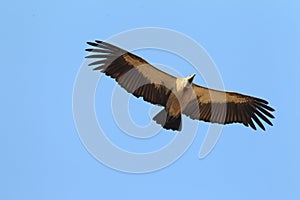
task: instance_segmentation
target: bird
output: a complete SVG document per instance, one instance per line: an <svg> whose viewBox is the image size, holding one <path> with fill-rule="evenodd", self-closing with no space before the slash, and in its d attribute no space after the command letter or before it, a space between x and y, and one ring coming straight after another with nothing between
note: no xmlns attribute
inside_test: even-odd
<svg viewBox="0 0 300 200"><path fill-rule="evenodd" d="M116 82L128 92L132 94L136 97L142 97L144 101L160 106L165 107L153 117L153 120L167 130L182 131L182 115L185 115L194 120L198 120L225 125L225 124L240 123L257 131L256 125L265 130L264 122L271 126L274 126L270 120L275 118L272 113L276 110L269 106L267 101L263 99L235 92L217 90L194 84L193 80L196 74L192 74L184 78L173 76L155 67L142 58L117 46L107 42L99 40L92 42L86 42L90 46L85 50L90 53L85 58L94 60L87 65L93 67L93 70L99 71L116 80Z"/></svg>

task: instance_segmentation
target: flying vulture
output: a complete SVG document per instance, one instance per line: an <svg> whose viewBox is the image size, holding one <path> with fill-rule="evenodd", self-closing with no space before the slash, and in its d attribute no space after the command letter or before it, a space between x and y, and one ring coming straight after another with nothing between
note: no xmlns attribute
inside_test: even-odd
<svg viewBox="0 0 300 200"><path fill-rule="evenodd" d="M94 70L99 70L117 81L125 90L137 97L143 97L144 100L156 105L165 107L152 119L166 129L181 131L181 119L183 114L193 119L204 120L202 121L222 124L239 123L249 126L256 130L255 122L261 129L266 130L261 120L272 126L272 122L268 119L275 117L270 113L275 110L269 106L267 101L259 98L232 92L226 92L211 89L194 84L193 81L195 73L185 78L177 78L156 68L140 57L116 46L106 42L97 40L94 42L86 42L93 47L85 50L92 53L85 58L91 58L96 59L88 65L95 66Z"/></svg>

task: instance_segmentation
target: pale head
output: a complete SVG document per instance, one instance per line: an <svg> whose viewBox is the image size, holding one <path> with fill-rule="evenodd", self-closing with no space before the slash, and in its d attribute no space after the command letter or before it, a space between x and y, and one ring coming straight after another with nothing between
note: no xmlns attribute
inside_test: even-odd
<svg viewBox="0 0 300 200"><path fill-rule="evenodd" d="M192 74L187 77L185 78L177 78L176 83L176 90L179 91L190 88L190 87L195 76L195 74Z"/></svg>
<svg viewBox="0 0 300 200"><path fill-rule="evenodd" d="M192 74L187 77L185 78L189 81L187 82L191 84L196 74Z"/></svg>

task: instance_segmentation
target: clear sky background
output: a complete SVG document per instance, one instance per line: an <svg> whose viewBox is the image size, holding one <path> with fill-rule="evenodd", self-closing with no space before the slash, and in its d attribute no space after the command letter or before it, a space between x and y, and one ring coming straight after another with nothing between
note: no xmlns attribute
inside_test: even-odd
<svg viewBox="0 0 300 200"><path fill-rule="evenodd" d="M12 1L2 2L0 15L1 27L1 62L0 85L1 91L0 162L0 199L162 199L300 199L300 146L299 117L300 17L300 5L298 1L172 1L151 1L147 3L140 1L79 1ZM267 127L267 131L255 131L240 125L230 125L225 127L218 143L209 156L202 160L198 160L198 152L204 136L207 124L201 123L196 139L190 149L174 164L162 170L153 173L137 175L118 172L101 164L90 155L82 144L75 129L72 112L72 98L73 86L77 72L84 59L86 46L85 42L96 39L105 39L127 29L151 26L174 29L191 37L204 47L216 63L223 78L226 89L266 98L276 110L273 127ZM149 61L173 66L184 74L183 66L167 56L158 56L159 52L151 53L144 52L143 56ZM144 112L132 112L133 117L141 124L148 122ZM141 110L150 106L140 100L133 100L131 106L141 106ZM114 81L108 79L104 81L114 86ZM199 76L194 81L204 84ZM108 123L113 131L116 124Z"/></svg>

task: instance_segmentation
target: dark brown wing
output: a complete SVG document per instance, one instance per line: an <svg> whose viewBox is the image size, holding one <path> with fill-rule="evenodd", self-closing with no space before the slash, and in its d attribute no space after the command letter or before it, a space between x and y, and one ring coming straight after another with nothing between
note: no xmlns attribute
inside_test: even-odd
<svg viewBox="0 0 300 200"><path fill-rule="evenodd" d="M165 106L168 98L175 83L176 78L156 68L143 59L137 56L111 44L101 41L96 40L95 42L86 42L95 48L85 49L93 54L86 56L86 58L93 58L98 59L88 65L97 67L93 70L99 70L109 76L113 78L124 88L130 93L131 93L137 97L143 97L143 99L154 104Z"/></svg>
<svg viewBox="0 0 300 200"><path fill-rule="evenodd" d="M261 129L265 130L265 128L261 121L262 120L268 124L272 126L271 121L267 118L275 118L270 112L276 111L274 109L268 106L268 102L262 99L232 92L226 92L214 90L203 87L193 84L193 88L195 93L196 98L192 99L188 104L184 110L183 113L193 119L199 119L204 121L223 124L236 123L242 123L246 126L250 125L253 129L257 130L253 122L254 120L258 124Z"/></svg>

